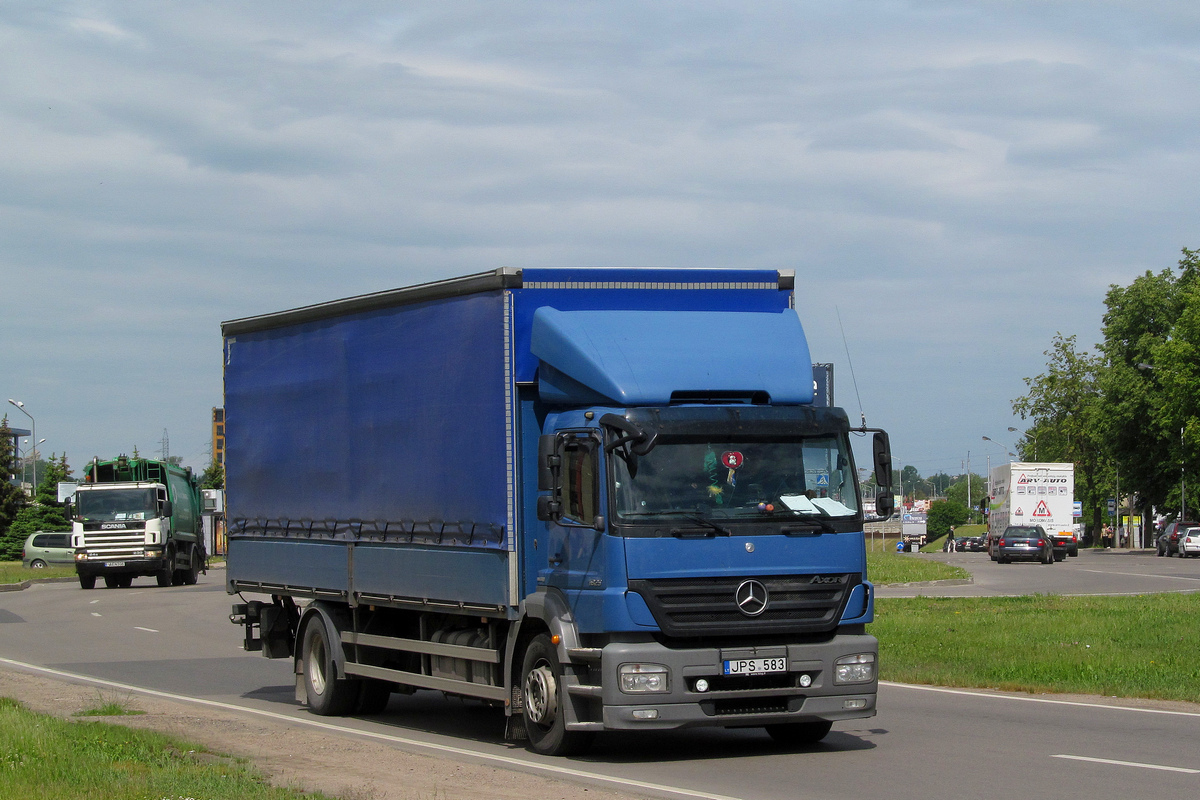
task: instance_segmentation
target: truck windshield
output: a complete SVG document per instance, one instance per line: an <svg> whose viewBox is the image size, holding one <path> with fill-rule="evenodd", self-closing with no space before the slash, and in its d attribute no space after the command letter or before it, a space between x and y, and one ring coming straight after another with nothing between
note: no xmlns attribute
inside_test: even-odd
<svg viewBox="0 0 1200 800"><path fill-rule="evenodd" d="M630 520L649 517L690 516L759 519L766 515L820 518L854 518L859 509L848 444L841 436L825 435L787 441L659 441L647 455L624 457L623 451L614 452L614 509L619 518Z"/></svg>
<svg viewBox="0 0 1200 800"><path fill-rule="evenodd" d="M82 519L98 521L146 520L157 516L156 491L152 488L123 488L106 490L81 490L76 493L77 513Z"/></svg>

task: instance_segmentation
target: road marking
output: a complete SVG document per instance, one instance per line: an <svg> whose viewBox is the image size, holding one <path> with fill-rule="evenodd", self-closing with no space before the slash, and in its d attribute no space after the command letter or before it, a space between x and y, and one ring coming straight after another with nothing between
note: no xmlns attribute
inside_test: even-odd
<svg viewBox="0 0 1200 800"><path fill-rule="evenodd" d="M885 686L983 698L1080 707L1131 712L1192 717L1200 718L1200 712L1196 712L1122 706L1106 704L1051 699L1046 698L994 694L986 692L880 681L880 686Z"/></svg>
<svg viewBox="0 0 1200 800"><path fill-rule="evenodd" d="M1189 774L1200 774L1200 769L1194 769L1116 760L1064 754L1058 754L1050 756L1055 758L1122 766L1134 767L1146 769L1177 772Z"/></svg>
<svg viewBox="0 0 1200 800"><path fill-rule="evenodd" d="M97 599L89 602L89 604L95 604L99 602L99 600Z"/></svg>
<svg viewBox="0 0 1200 800"><path fill-rule="evenodd" d="M91 612L91 616L95 617L99 617L103 616L99 613L97 612Z"/></svg>
<svg viewBox="0 0 1200 800"><path fill-rule="evenodd" d="M147 632L158 633L158 630L139 626L135 626L135 629Z"/></svg>
<svg viewBox="0 0 1200 800"><path fill-rule="evenodd" d="M1161 575L1145 573L1134 573L1089 569L1081 569L1076 571L1096 573L1098 574L1128 576L1135 577L1169 579L1191 581L1200 581L1200 577L1190 576Z"/></svg>
<svg viewBox="0 0 1200 800"><path fill-rule="evenodd" d="M734 797L635 780L610 776L603 774L435 743L337 725L321 721L217 701L180 695L81 675L0 657L0 663L35 672L160 698L251 714L275 720L400 744L409 747L508 765L526 771L547 773L553 776L560 776L700 800L741 800Z"/></svg>

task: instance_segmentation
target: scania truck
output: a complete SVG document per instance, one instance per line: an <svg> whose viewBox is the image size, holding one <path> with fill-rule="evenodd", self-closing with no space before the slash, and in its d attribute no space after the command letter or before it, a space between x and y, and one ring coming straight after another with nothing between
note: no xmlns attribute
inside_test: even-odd
<svg viewBox="0 0 1200 800"><path fill-rule="evenodd" d="M298 700L320 715L379 713L394 695L429 689L502 707L508 736L543 754L578 754L599 733L696 727L763 728L776 740L797 745L823 739L835 721L871 717L876 709L878 641L865 630L873 618L873 588L866 576L863 506L851 442L861 437L880 481L879 514L891 514L891 458L886 432L851 425L844 411L816 403L809 349L794 303L795 276L790 271L506 268L223 323L226 441L227 591L242 595L230 618L243 628L244 648L291 660Z"/></svg>
<svg viewBox="0 0 1200 800"><path fill-rule="evenodd" d="M102 576L108 588L128 588L136 576L153 576L159 586L195 584L207 564L201 531L201 503L198 482L191 469L158 461L122 455L115 460L101 461L96 457L86 468L83 482L77 486L72 506L73 528L72 541L78 578L82 589L94 589L97 577Z"/></svg>

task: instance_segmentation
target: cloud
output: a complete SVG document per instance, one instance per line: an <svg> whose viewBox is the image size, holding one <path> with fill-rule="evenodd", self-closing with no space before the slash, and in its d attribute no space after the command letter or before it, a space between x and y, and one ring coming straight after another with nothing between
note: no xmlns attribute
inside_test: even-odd
<svg viewBox="0 0 1200 800"><path fill-rule="evenodd" d="M204 466L208 407L221 403L219 321L506 265L669 265L796 269L800 309L817 358L839 362L841 393L850 349L868 418L891 429L899 461L949 470L979 438L1015 424L1009 406L1057 330L1095 341L1107 284L1172 265L1195 228L1198 111L1186 102L1198 80L1197 11L1174 4L873 2L669 3L212 3L200 5L16 2L0 18L0 261L5 277L0 370L61 445L86 457L149 447L169 428L173 447Z"/></svg>

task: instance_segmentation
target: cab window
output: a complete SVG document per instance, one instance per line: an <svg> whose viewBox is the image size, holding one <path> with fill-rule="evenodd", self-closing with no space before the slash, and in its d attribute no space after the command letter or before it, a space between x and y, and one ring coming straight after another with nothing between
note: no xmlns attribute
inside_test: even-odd
<svg viewBox="0 0 1200 800"><path fill-rule="evenodd" d="M573 521L589 525L600 512L599 493L598 458L597 443L591 438L571 438L563 442L562 459L562 500L563 516Z"/></svg>

